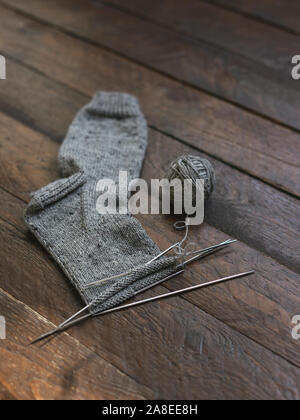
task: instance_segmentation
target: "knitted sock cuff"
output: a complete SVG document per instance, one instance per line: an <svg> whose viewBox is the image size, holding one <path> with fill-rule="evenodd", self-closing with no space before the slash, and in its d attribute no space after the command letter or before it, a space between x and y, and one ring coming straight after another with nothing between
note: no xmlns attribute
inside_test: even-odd
<svg viewBox="0 0 300 420"><path fill-rule="evenodd" d="M140 107L138 101L135 97L128 94L113 92L97 92L91 102L87 105L86 109L89 113L96 114L103 116L112 117L132 117L141 115Z"/></svg>
<svg viewBox="0 0 300 420"><path fill-rule="evenodd" d="M53 182L37 191L31 194L31 200L29 204L26 209L25 213L27 216L35 213L43 209L47 206L55 202L60 200L86 182L86 178L84 172L79 172L67 178L64 178Z"/></svg>

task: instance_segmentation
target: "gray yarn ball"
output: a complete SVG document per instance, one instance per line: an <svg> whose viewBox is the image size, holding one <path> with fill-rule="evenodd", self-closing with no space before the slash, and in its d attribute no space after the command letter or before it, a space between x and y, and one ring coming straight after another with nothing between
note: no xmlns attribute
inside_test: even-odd
<svg viewBox="0 0 300 420"><path fill-rule="evenodd" d="M211 163L206 159L200 157L200 156L189 155L185 155L181 156L171 163L166 175L166 177L170 182L174 179L180 179L183 183L184 179L190 179L193 185L196 189L196 179L204 179L204 196L206 201L211 194L214 188L216 181L214 170ZM173 203L174 198L171 194L171 203Z"/></svg>

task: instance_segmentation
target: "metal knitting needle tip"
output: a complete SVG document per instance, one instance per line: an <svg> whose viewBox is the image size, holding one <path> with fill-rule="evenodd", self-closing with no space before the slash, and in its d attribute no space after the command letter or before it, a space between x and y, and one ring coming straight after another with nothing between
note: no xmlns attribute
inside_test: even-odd
<svg viewBox="0 0 300 420"><path fill-rule="evenodd" d="M88 305L73 315L58 326L52 330L46 333L41 335L31 342L30 345L34 344L59 332L63 332L65 326L67 328L71 325L71 321L72 321L79 315L91 306L92 305ZM174 273L168 276L157 282L137 291L134 295L133 297L151 288L156 286L181 274L185 271L182 268L181 270ZM79 318L80 320L85 319L91 316L92 316L92 314L88 314L83 317Z"/></svg>
<svg viewBox="0 0 300 420"><path fill-rule="evenodd" d="M236 240L232 240L230 239L214 246L209 247L205 249L199 251L199 253L193 257L183 262L179 267L185 267L186 265L198 260L219 250L232 243L237 242Z"/></svg>
<svg viewBox="0 0 300 420"><path fill-rule="evenodd" d="M73 315L69 318L63 322L58 326L54 329L38 337L30 343L30 345L34 344L56 333L57 332L61 331L63 327L74 319L83 312L88 309L91 305L92 304L89 304Z"/></svg>
<svg viewBox="0 0 300 420"><path fill-rule="evenodd" d="M236 242L236 240L229 239L219 244L206 248L199 250L199 254L195 257L192 258L183 264L185 265L200 258L201 258L202 254L203 256L207 255L207 251L211 252L211 253L219 248L226 246L232 243ZM131 274L131 270L127 272L121 273L113 276L92 282L84 286L85 290L99 285L104 283L108 281L114 280L124 276L129 275ZM146 263L145 265L147 265L153 262L180 244L180 242L177 242L155 257L151 260Z"/></svg>
<svg viewBox="0 0 300 420"><path fill-rule="evenodd" d="M214 250L219 248L222 247L226 246L233 243L237 242L237 240L235 239L229 239L227 240L222 242L216 245L211 246L201 250L198 251L201 252L202 252Z"/></svg>
<svg viewBox="0 0 300 420"><path fill-rule="evenodd" d="M29 345L32 345L37 343L53 335L57 332L58 332L58 329L56 328L46 333L41 335L29 343Z"/></svg>

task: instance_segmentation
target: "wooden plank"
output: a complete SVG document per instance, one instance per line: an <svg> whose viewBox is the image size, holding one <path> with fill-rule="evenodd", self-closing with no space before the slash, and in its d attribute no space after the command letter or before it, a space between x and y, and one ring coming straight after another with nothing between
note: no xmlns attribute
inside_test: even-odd
<svg viewBox="0 0 300 420"><path fill-rule="evenodd" d="M7 191L11 192L26 202L30 201L30 193L38 189L42 185L46 185L60 176L57 164L58 143L32 130L30 136L23 125L8 117L1 113L1 135L0 144L1 156L0 179L0 185ZM47 113L49 108L43 110ZM66 113L61 109L62 115ZM57 120L58 127L61 122ZM38 186L37 183L32 180L38 180ZM43 171L43 168L48 169ZM47 107L50 105L46 103ZM64 117L60 119L63 121Z"/></svg>
<svg viewBox="0 0 300 420"><path fill-rule="evenodd" d="M0 354L2 362L0 366L0 398L2 399L49 400L82 399L86 400L103 399L147 399L153 397L153 392L143 385L139 384L101 357L81 344L69 335L63 334L60 338L59 345L55 342L49 342L44 346L28 346L28 340L39 334L41 330L54 327L51 323L27 306L0 289L0 300L1 314L5 315L7 339L0 341Z"/></svg>
<svg viewBox="0 0 300 420"><path fill-rule="evenodd" d="M236 107L194 90L148 70L112 55L96 47L80 41L2 8L0 16L0 47L3 52L13 56L53 78L86 94L91 95L98 89L127 91L138 96L148 119L149 124L186 142L267 182L298 196L300 195L300 175L298 153L299 135L291 130L275 125L257 116L252 115ZM15 103L8 103L15 79L20 77L14 74L14 65L8 61L8 80L2 84L3 95L0 104L1 109L15 112ZM51 105L51 113L65 112L65 118L58 119L63 122L63 130L51 122L46 131L57 139L65 131L72 116L68 112L68 99L65 93L65 102L60 110ZM22 105L22 112L18 111L17 119L28 120L39 129L39 116L31 116L26 103L30 86L26 85L21 87L28 93L19 99ZM56 94L50 87L51 83L45 82L44 100L40 105L42 115L48 112L46 108ZM23 114L25 108L29 114Z"/></svg>
<svg viewBox="0 0 300 420"><path fill-rule="evenodd" d="M219 253L217 257L211 257L198 264L191 266L183 277L176 281L169 282L167 287L172 290L197 283L200 279L204 281L252 268L256 270L256 277L240 284L232 284L185 296L189 301L241 333L247 336L300 367L299 350L299 343L291 338L291 318L297 313L299 306L299 276L269 258L239 242L230 250ZM4 243L13 243L6 252L7 264L11 266L10 259L17 253L23 262L29 260L27 267L22 262L19 273L15 267L8 275L7 280L2 283L4 288L19 299L29 299L26 303L31 306L35 304L35 310L43 314L48 310L47 314L53 322L59 322L80 308L79 299L60 271L51 263L51 259L35 240L27 233L22 218L24 203L10 197L8 193L0 190L0 198L3 205L1 209L0 217L18 228L23 234L18 236L21 240L5 240ZM10 139L4 148L6 154L2 158L11 157L10 179L16 178L17 190L24 191L28 185L35 190L43 185L42 180L47 183L54 180L53 163L58 153L51 140L0 114L1 127L18 126L18 137L9 137L9 133L6 129L3 134ZM167 160L184 153L190 153L191 149L150 130L150 139L148 151L142 175L146 180L162 175L168 164ZM178 234L172 230L173 218L145 216L140 218L148 233L163 249L178 240ZM192 229L190 240L204 247L224 240L226 236L211 226L206 224L201 227ZM33 154L37 158L34 166L25 168L21 179L15 170L24 159L24 151L29 138ZM62 296L69 296L69 305L58 305L57 300L57 289ZM44 151L48 161L43 162L37 157L40 150ZM26 281L19 281L20 276L26 276ZM22 243L24 234L26 238L26 244ZM27 245L31 251L28 257ZM32 264L36 265L32 274ZM17 128L12 128L13 134ZM44 281L51 278L51 282Z"/></svg>
<svg viewBox="0 0 300 420"><path fill-rule="evenodd" d="M123 2L119 0L111 0L110 4L115 4L142 17L143 19L110 9L97 2L84 3L84 7L80 0L76 0L76 8L69 0L46 2L14 0L13 5L51 23L75 34L107 47L155 69L236 104L296 129L300 129L298 113L300 99L291 76L291 57L298 52L298 39L291 41L290 34L275 30L276 34L265 34L265 26L260 24L260 28L252 27L253 22L238 21L244 18L231 13L235 19L226 19L222 14L227 12L214 6L204 4L196 0L188 1L182 9L180 0L169 0L162 2L135 1ZM284 62L284 75L280 74L276 66L262 59L271 52L273 60ZM262 48L261 39L266 39L266 49ZM271 48L272 43L280 48L280 52ZM212 9L207 15L207 10L202 11L202 7ZM253 48L248 48L248 42L254 43ZM254 33L255 40L249 39L249 31L252 38ZM189 34L189 38L179 33ZM249 49L252 54L247 55ZM218 38L214 40L215 33Z"/></svg>
<svg viewBox="0 0 300 420"><path fill-rule="evenodd" d="M287 30L300 34L299 26L300 8L300 4L298 0L289 0L288 2L285 0L205 0L231 9L240 13L244 13L256 19L260 19L268 23L277 25Z"/></svg>
<svg viewBox="0 0 300 420"><path fill-rule="evenodd" d="M250 59L269 68L282 72L286 75L290 73L290 58L298 52L299 37L276 28L235 13L205 1L189 0L183 8L181 0L164 0L164 2L157 0L150 2L146 0L130 0L126 3L119 0L93 1L95 11L98 4L102 3L116 5L121 9L133 12L139 15L155 21L198 39L204 40ZM13 0L13 4L22 7L26 0Z"/></svg>
<svg viewBox="0 0 300 420"><path fill-rule="evenodd" d="M0 110L13 116L17 119L44 133L50 133L53 140L59 142L61 141L69 125L74 117L74 112L75 108L68 97L69 87L56 83L41 75L8 59L6 60L9 77L5 82L1 83ZM72 99L74 99L83 106L86 100L82 95L74 90L72 90ZM56 108L57 104L56 101L60 97L60 108ZM11 98L15 98L14 102Z"/></svg>
<svg viewBox="0 0 300 420"><path fill-rule="evenodd" d="M299 201L268 186L216 160L211 158L219 175L218 186L213 200L207 213L208 221L225 232L262 251L295 270L299 270L299 259L296 254L298 243L299 221L297 215L299 211ZM0 109L8 111L13 110L13 115L19 115L27 124L33 122L33 127L56 138L63 138L68 126L78 109L90 99L88 97L69 88L56 83L43 76L15 63L9 61L8 63L11 79L4 83L0 100ZM174 116L173 125L178 124L178 119ZM176 108L176 114L180 109L180 105ZM19 92L24 93L20 98ZM31 95L33 90L36 95Z"/></svg>
<svg viewBox="0 0 300 420"><path fill-rule="evenodd" d="M8 391L8 390L4 385L0 383L0 400L3 401L12 401L17 399Z"/></svg>
<svg viewBox="0 0 300 420"><path fill-rule="evenodd" d="M152 397L160 399L299 399L299 369L228 327L180 297L97 319L93 319L68 331L71 336L61 335L46 345L27 347L28 340L53 326L31 310L22 312L24 305L11 305L7 293L0 293L1 308L8 321L8 340L1 343L1 356L9 362L1 365L0 370L2 383L10 385L10 391L15 395L22 392L26 398L51 397L63 396L88 398L95 397L120 397L128 382L127 374L139 384L141 390L152 389ZM35 249L29 246L26 237L22 238L8 225L0 221L1 239L7 243L6 247L1 246L1 262L6 261L5 271L1 270L1 276L9 287L12 281L18 286L13 291L14 296L20 293L20 283L29 283L31 287L28 294L23 290L21 294L22 300L32 302L32 308L56 323L61 319L61 313L71 310L69 296L58 287L47 295L49 299L55 299L56 311L44 300L37 299L39 294L47 293L50 284L57 282L42 259L38 257ZM123 383L112 369L111 365L115 366L117 371L125 372ZM19 255L18 265L10 263L17 251ZM20 378L31 385L20 388ZM11 367L22 364L21 374ZM158 287L156 293L164 292L166 288ZM108 360L109 367L105 366L101 359Z"/></svg>

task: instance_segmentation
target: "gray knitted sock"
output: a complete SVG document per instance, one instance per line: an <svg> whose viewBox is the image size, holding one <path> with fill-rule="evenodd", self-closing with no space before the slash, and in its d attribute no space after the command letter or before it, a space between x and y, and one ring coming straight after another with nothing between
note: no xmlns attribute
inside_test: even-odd
<svg viewBox="0 0 300 420"><path fill-rule="evenodd" d="M94 312L110 308L131 297L139 289L159 280L175 271L176 258L162 258L144 267L144 264L160 253L159 249L147 235L136 218L129 215L99 215L96 210L96 202L97 198L96 185L99 180L105 178L113 179L117 184L120 171L128 171L128 181L139 177L147 143L147 126L136 99L128 94L99 92L76 116L61 147L58 160L64 178L56 181L34 193L25 213L25 220L30 229L54 258L79 292L86 304L93 303L90 311ZM126 277L111 281L91 289L84 288L89 283L124 272L135 270Z"/></svg>

